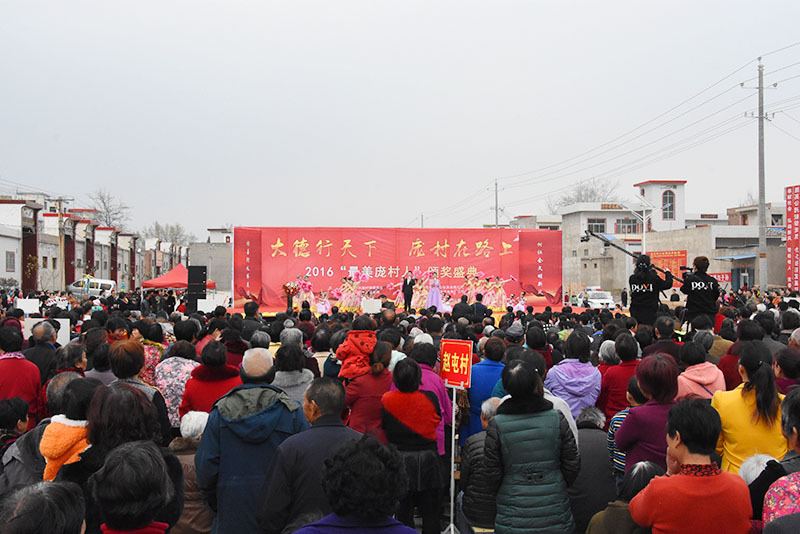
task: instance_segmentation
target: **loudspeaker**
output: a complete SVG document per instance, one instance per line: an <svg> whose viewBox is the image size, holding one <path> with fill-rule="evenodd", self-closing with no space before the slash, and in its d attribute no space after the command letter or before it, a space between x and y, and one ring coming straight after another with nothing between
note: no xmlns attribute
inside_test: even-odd
<svg viewBox="0 0 800 534"><path fill-rule="evenodd" d="M206 294L207 272L207 266L188 266L188 282L187 293L189 297L200 298L205 298Z"/></svg>

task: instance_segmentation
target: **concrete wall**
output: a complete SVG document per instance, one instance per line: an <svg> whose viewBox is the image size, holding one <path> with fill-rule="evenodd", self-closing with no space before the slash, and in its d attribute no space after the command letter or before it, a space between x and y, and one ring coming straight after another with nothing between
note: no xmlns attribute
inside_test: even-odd
<svg viewBox="0 0 800 534"><path fill-rule="evenodd" d="M232 244L228 243L192 243L189 247L189 256L188 265L195 266L200 266L205 265L207 268L207 276L216 283L218 291L228 292L232 292Z"/></svg>

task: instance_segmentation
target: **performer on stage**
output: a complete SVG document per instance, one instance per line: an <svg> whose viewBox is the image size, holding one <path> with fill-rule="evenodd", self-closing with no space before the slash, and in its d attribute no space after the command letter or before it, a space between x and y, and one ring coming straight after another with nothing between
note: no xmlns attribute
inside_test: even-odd
<svg viewBox="0 0 800 534"><path fill-rule="evenodd" d="M315 310L317 314L326 314L330 315L331 311L331 305L328 299L328 294L326 291L322 291L319 298L316 302Z"/></svg>
<svg viewBox="0 0 800 534"><path fill-rule="evenodd" d="M295 300L298 304L298 308L304 301L308 302L310 309L314 309L316 305L316 300L313 291L312 285L309 281L309 277L307 275L302 277L302 280L298 275L298 285L299 289L298 294Z"/></svg>
<svg viewBox="0 0 800 534"><path fill-rule="evenodd" d="M412 308L419 310L425 306L427 300L427 296L428 292L426 285L427 285L427 279L424 275L417 279L414 288L414 296L411 304Z"/></svg>
<svg viewBox="0 0 800 534"><path fill-rule="evenodd" d="M499 276L495 276L495 279L493 283L494 295L494 299L495 309L498 311L504 311L508 305L507 300L507 296L503 286L514 278L510 278L505 280L500 280Z"/></svg>
<svg viewBox="0 0 800 534"><path fill-rule="evenodd" d="M431 306L435 306L438 312L442 312L442 302L440 286L440 282L436 273L432 273L430 280L428 294L425 306L426 308L430 308Z"/></svg>
<svg viewBox="0 0 800 534"><path fill-rule="evenodd" d="M403 281L402 288L402 292L404 300L404 309L407 314L412 306L412 302L415 285L417 281L413 277L412 271L407 271L404 276Z"/></svg>

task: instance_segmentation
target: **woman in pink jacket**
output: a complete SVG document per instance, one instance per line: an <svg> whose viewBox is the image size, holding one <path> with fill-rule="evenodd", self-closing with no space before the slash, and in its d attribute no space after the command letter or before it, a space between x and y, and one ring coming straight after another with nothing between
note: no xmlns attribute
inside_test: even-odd
<svg viewBox="0 0 800 534"><path fill-rule="evenodd" d="M687 369L678 376L678 393L676 397L677 401L691 397L706 399L711 399L715 391L726 390L724 376L721 370L714 364L706 361L707 352L702 343L702 337L699 332L696 337L701 337L700 341L696 340L685 344L680 351L680 359Z"/></svg>

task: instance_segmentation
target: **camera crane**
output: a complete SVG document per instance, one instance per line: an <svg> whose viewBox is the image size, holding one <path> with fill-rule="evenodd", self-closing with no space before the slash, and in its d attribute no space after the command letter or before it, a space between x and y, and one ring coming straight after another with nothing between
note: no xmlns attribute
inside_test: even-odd
<svg viewBox="0 0 800 534"><path fill-rule="evenodd" d="M611 246L631 257L638 261L640 254L636 254L629 251L613 242L601 234L598 234L590 230L586 230L585 235L580 237L580 242L589 242L591 237L593 237L603 242L605 246ZM666 275L666 271L656 266L651 264L651 267L655 270ZM673 278L683 283L684 282L683 278L673 273L672 274Z"/></svg>

